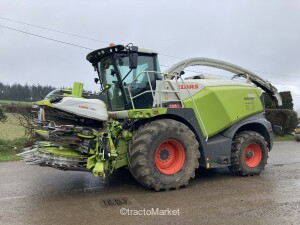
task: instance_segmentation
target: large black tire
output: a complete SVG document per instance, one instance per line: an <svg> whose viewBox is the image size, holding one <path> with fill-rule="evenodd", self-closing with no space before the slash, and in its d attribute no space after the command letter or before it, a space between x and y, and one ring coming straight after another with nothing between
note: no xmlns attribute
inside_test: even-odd
<svg viewBox="0 0 300 225"><path fill-rule="evenodd" d="M235 174L243 176L255 175L259 175L264 169L267 162L268 154L269 150L267 146L267 142L265 140L263 136L256 132L250 131L244 131L239 133L233 141L232 145L231 156L231 166L228 168Z"/></svg>
<svg viewBox="0 0 300 225"><path fill-rule="evenodd" d="M132 140L130 141L127 155L128 161L128 166L135 179L144 186L148 188L152 188L157 191L162 190L169 190L174 188L178 189L182 186L188 185L189 180L195 176L195 171L199 166L198 160L200 156L199 145L194 133L184 124L171 119L161 119L159 120L153 121L141 127L136 131L134 132ZM167 175L164 170L159 167L161 159L164 160L163 158L158 158L164 156L162 152L169 148L169 140L172 148L172 141L177 145L182 146L181 150L184 154L184 159L181 160L182 166L177 170L179 171ZM162 148L162 146L167 145L166 149ZM171 157L170 153L167 157Z"/></svg>

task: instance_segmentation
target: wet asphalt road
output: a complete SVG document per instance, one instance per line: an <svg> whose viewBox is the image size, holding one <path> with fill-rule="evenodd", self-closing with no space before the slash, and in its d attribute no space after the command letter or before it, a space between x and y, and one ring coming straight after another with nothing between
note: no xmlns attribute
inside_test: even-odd
<svg viewBox="0 0 300 225"><path fill-rule="evenodd" d="M207 171L198 171L196 178L191 181L188 187L176 191L162 192L156 192L145 189L139 185L125 168L105 180L95 177L91 174L83 172L66 172L44 167L25 165L21 162L12 162L0 163L0 225L34 224L38 225L47 224L151 224L274 224L300 224L300 142L276 143L270 155L269 162L265 170L260 176L252 177L239 177L231 175L226 168ZM162 210L167 209L175 210L179 209L179 215L157 216L138 216L120 215L120 208L149 210L158 208ZM123 205L118 206L116 202Z"/></svg>

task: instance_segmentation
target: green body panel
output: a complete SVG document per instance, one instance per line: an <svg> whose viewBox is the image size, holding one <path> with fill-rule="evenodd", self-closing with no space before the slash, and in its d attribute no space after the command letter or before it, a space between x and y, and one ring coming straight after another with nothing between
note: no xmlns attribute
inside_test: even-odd
<svg viewBox="0 0 300 225"><path fill-rule="evenodd" d="M202 90L193 96L194 101L197 107L204 125L207 132L208 136L212 136L229 127L235 123L247 117L252 115L263 111L263 106L260 97L262 93L260 89L252 87L238 86L217 86L215 87L207 87ZM193 108L204 135L206 134L203 127L199 117L196 112L192 99L190 98L183 101L184 107L189 108Z"/></svg>
<svg viewBox="0 0 300 225"><path fill-rule="evenodd" d="M131 131L124 130L118 121L109 121L106 125L109 129L109 133L100 132L95 141L99 138L104 137L108 139L108 151L110 154L109 158L105 160L102 159L102 152L97 150L102 147L98 140L95 149L91 150L90 151L91 156L88 158L86 168L92 171L92 173L96 176L100 175L104 177L106 173L111 173L115 170L128 164L126 153L127 155L128 141L131 139L132 135ZM112 135L115 137L120 136L120 138L116 145L113 141Z"/></svg>
<svg viewBox="0 0 300 225"><path fill-rule="evenodd" d="M37 134L46 139L47 139L48 135L49 135L49 131L43 130L36 130L38 129L34 130L36 134Z"/></svg>
<svg viewBox="0 0 300 225"><path fill-rule="evenodd" d="M112 163L113 169L115 169L128 165L127 158L128 140L120 139L118 144L117 151L117 155L118 155L114 161Z"/></svg>
<svg viewBox="0 0 300 225"><path fill-rule="evenodd" d="M160 115L166 114L167 112L167 108L151 108L149 109L134 109L128 110L128 118L137 119L149 118L154 117Z"/></svg>
<svg viewBox="0 0 300 225"><path fill-rule="evenodd" d="M95 154L89 157L87 161L87 165L86 168L90 170L91 170L94 175L94 176L98 176L99 174L104 177L106 173L111 173L115 170L128 164L126 154L127 153L128 141L127 141L120 139L117 147L116 149L111 139L110 137L108 146L109 148L110 156L107 160L102 160L102 153L98 152L96 149L94 150Z"/></svg>
<svg viewBox="0 0 300 225"><path fill-rule="evenodd" d="M41 107L47 106L51 108L54 108L54 105L52 103L51 104L49 100L41 100L36 102L35 103L35 104Z"/></svg>
<svg viewBox="0 0 300 225"><path fill-rule="evenodd" d="M75 151L69 148L65 148L53 146L49 147L43 147L43 150L48 152L52 154L52 155L64 157L69 158L86 158L85 156L81 154L77 151Z"/></svg>
<svg viewBox="0 0 300 225"><path fill-rule="evenodd" d="M83 88L83 84L78 82L75 82L73 83L72 96L75 97L81 98L82 96Z"/></svg>

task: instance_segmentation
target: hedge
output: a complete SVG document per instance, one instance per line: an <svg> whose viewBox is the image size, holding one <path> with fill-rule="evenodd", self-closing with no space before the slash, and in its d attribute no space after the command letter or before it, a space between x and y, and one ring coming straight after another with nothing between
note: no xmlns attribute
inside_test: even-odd
<svg viewBox="0 0 300 225"><path fill-rule="evenodd" d="M274 134L282 136L285 134L292 133L294 130L298 122L298 116L296 112L292 110L284 109L266 109L265 112L266 112L265 115L268 121L270 121L272 125L277 125L282 127L282 131L277 132Z"/></svg>
<svg viewBox="0 0 300 225"><path fill-rule="evenodd" d="M32 114L32 107L31 105L23 104L6 104L2 105L2 108L5 113L13 113L29 115Z"/></svg>
<svg viewBox="0 0 300 225"><path fill-rule="evenodd" d="M288 109L293 110L293 105L294 107L293 100L293 99L290 91L286 91L284 92L280 92L280 94L282 98L282 104L281 106L275 105L272 102L270 95L264 92L263 94L265 102L265 108L268 109Z"/></svg>

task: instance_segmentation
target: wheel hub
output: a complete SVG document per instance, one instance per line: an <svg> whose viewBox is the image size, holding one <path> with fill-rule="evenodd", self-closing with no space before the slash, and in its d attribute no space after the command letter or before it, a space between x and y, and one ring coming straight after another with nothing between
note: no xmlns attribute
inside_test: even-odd
<svg viewBox="0 0 300 225"><path fill-rule="evenodd" d="M173 139L169 139L165 141L164 141L160 144L156 150L155 155L155 161L157 169L161 172L165 174L170 175L177 173L182 167L185 161L185 153L183 145L178 141Z"/></svg>
<svg viewBox="0 0 300 225"><path fill-rule="evenodd" d="M250 150L246 151L246 157L249 159L253 157L254 156L254 152Z"/></svg>
<svg viewBox="0 0 300 225"><path fill-rule="evenodd" d="M244 161L247 166L251 168L253 168L259 165L261 161L262 157L262 151L260 146L256 143L250 143L246 148L244 152Z"/></svg>
<svg viewBox="0 0 300 225"><path fill-rule="evenodd" d="M170 152L166 149L162 149L159 154L160 160L163 160L161 161L166 160L169 158L170 154Z"/></svg>

